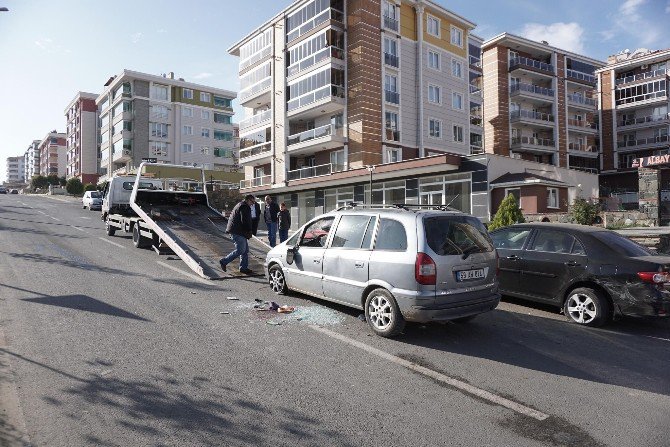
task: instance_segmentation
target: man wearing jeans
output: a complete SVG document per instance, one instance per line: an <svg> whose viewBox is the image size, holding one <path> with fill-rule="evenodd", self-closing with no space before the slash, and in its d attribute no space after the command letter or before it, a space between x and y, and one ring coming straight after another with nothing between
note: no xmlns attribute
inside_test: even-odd
<svg viewBox="0 0 670 447"><path fill-rule="evenodd" d="M225 232L232 236L235 246L235 250L220 260L220 266L225 273L227 265L239 256L240 260L240 272L248 275L253 273L248 267L248 244L247 240L252 237L252 229L251 208L254 204L254 197L251 195L247 195L244 200L237 204L233 209L230 215Z"/></svg>
<svg viewBox="0 0 670 447"><path fill-rule="evenodd" d="M268 238L270 246L273 247L276 245L276 239L278 219L279 207L275 201L269 195L265 195L265 201L264 218L268 231Z"/></svg>

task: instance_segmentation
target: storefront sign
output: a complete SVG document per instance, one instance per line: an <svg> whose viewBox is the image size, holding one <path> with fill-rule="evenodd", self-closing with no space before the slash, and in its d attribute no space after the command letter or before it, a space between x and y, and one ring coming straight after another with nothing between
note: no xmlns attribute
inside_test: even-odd
<svg viewBox="0 0 670 447"><path fill-rule="evenodd" d="M657 166L670 164L670 154L665 154L663 155L655 155L639 158L632 161L631 167L636 168Z"/></svg>

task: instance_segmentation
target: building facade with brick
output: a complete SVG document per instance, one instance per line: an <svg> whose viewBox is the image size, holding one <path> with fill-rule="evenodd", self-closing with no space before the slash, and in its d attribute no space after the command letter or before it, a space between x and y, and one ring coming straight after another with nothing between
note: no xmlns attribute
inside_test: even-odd
<svg viewBox="0 0 670 447"><path fill-rule="evenodd" d="M39 175L45 176L54 175L61 177L65 176L66 172L66 160L67 156L66 133L60 133L55 130L53 130L44 137L39 144Z"/></svg>
<svg viewBox="0 0 670 447"><path fill-rule="evenodd" d="M66 178L76 177L84 184L96 184L98 177L99 152L98 147L98 120L97 107L95 101L98 95L79 91L66 108L64 112L66 119L66 143L67 147L66 162Z"/></svg>

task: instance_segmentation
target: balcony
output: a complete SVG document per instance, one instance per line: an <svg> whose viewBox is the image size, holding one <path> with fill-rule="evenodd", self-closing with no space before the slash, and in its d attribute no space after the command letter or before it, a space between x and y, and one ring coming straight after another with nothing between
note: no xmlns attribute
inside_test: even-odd
<svg viewBox="0 0 670 447"><path fill-rule="evenodd" d="M272 54L272 45L268 45L250 57L240 62L239 67L239 73L242 73L245 69L268 57Z"/></svg>
<svg viewBox="0 0 670 447"><path fill-rule="evenodd" d="M239 92L240 104L244 107L248 107L252 101L259 102L262 104L269 103L271 96L270 89L272 82L272 77L267 77L259 82Z"/></svg>
<svg viewBox="0 0 670 447"><path fill-rule="evenodd" d="M591 110L595 108L597 104L597 102L595 99L586 97L584 95L574 94L567 94L568 103L571 105L583 108L587 108Z"/></svg>
<svg viewBox="0 0 670 447"><path fill-rule="evenodd" d="M397 68L399 67L399 57L396 55L389 53L384 52L384 61L386 65Z"/></svg>
<svg viewBox="0 0 670 447"><path fill-rule="evenodd" d="M553 89L547 88L532 84L522 83L515 83L510 86L510 96L521 96L544 100L548 101L552 101L555 96L555 92Z"/></svg>
<svg viewBox="0 0 670 447"><path fill-rule="evenodd" d="M240 133L243 133L245 130L259 125L270 121L272 116L272 110L267 110L240 121L239 126Z"/></svg>
<svg viewBox="0 0 670 447"><path fill-rule="evenodd" d="M385 15L383 17L383 22L384 28L385 28L392 31L398 32L399 28L399 23L397 19L389 17Z"/></svg>
<svg viewBox="0 0 670 447"><path fill-rule="evenodd" d="M331 8L324 11L312 19L302 24L298 27L288 32L286 42L289 43L303 35L304 35L321 24L330 20L344 24L344 15L341 11Z"/></svg>
<svg viewBox="0 0 670 447"><path fill-rule="evenodd" d="M288 171L288 180L292 181L321 176L329 175L333 173L344 171L344 165L325 164L323 165L306 167L294 170Z"/></svg>
<svg viewBox="0 0 670 447"><path fill-rule="evenodd" d="M590 122L585 120L575 119L568 119L567 122L569 129L578 131L583 132L593 133L597 133L599 127L597 122Z"/></svg>
<svg viewBox="0 0 670 447"><path fill-rule="evenodd" d="M287 68L287 77L290 78L319 63L326 60L330 60L334 59L343 62L344 60L344 50L334 46L329 46L302 60L294 63Z"/></svg>
<svg viewBox="0 0 670 447"><path fill-rule="evenodd" d="M659 102L667 102L668 100L667 90L663 90L659 91L651 92L623 98L616 99L616 105L621 109L631 108L650 105ZM620 93L618 89L617 94Z"/></svg>
<svg viewBox="0 0 670 447"><path fill-rule="evenodd" d="M537 71L545 74L554 75L554 66L537 60L524 57L518 57L510 60L509 66L509 70L512 71L516 69L530 69L533 71Z"/></svg>
<svg viewBox="0 0 670 447"><path fill-rule="evenodd" d="M480 98L482 94L481 87L482 86L477 85L469 84L469 93L474 96L479 96Z"/></svg>
<svg viewBox="0 0 670 447"><path fill-rule="evenodd" d="M516 150L525 150L531 152L535 151L538 152L553 152L556 148L556 143L553 139L539 138L523 136L519 137L515 137L511 139L511 149Z"/></svg>
<svg viewBox="0 0 670 447"><path fill-rule="evenodd" d="M579 153L583 156L587 155L591 155L596 156L599 152L598 147L594 145L588 145L575 142L569 142L568 145L568 150Z"/></svg>
<svg viewBox="0 0 670 447"><path fill-rule="evenodd" d="M307 149L331 149L339 147L343 145L345 141L341 127L337 127L331 123L323 126L296 134L289 136L287 140L287 149L292 152Z"/></svg>
<svg viewBox="0 0 670 447"><path fill-rule="evenodd" d="M639 117L633 119L623 120L618 121L617 126L621 128L627 128L624 130L628 130L636 128L648 128L666 125L670 122L670 114L665 114L661 115L651 115Z"/></svg>
<svg viewBox="0 0 670 447"><path fill-rule="evenodd" d="M265 142L247 148L239 149L239 158L242 163L248 163L260 160L265 158L271 156L272 150L272 146L271 142Z"/></svg>
<svg viewBox="0 0 670 447"><path fill-rule="evenodd" d="M569 165L568 169L571 169L585 172L593 174L598 174L598 170L597 168L581 166L577 166Z"/></svg>
<svg viewBox="0 0 670 447"><path fill-rule="evenodd" d="M542 126L554 127L554 123L555 119L553 115L546 113L523 109L510 112L510 120L513 122L525 122L529 124L541 125Z"/></svg>
<svg viewBox="0 0 670 447"><path fill-rule="evenodd" d="M385 128L385 141L398 142L400 141L400 132L397 130L392 129L394 128Z"/></svg>
<svg viewBox="0 0 670 447"><path fill-rule="evenodd" d="M469 57L469 65L480 69L482 68L482 64L481 59L471 55Z"/></svg>
<svg viewBox="0 0 670 447"><path fill-rule="evenodd" d="M400 96L398 92L388 91L390 90L385 90L385 101L392 104L399 104Z"/></svg>
<svg viewBox="0 0 670 447"><path fill-rule="evenodd" d="M255 177L251 179L240 180L240 189L250 188L270 185L271 181L271 175L265 175L260 177Z"/></svg>
<svg viewBox="0 0 670 447"><path fill-rule="evenodd" d="M293 118L296 117L310 118L318 116L324 113L331 113L343 108L345 101L345 87L331 84L288 101L287 106L288 116Z"/></svg>
<svg viewBox="0 0 670 447"><path fill-rule="evenodd" d="M470 123L472 126L483 127L483 120L482 116L474 115L470 115Z"/></svg>
<svg viewBox="0 0 670 447"><path fill-rule="evenodd" d="M659 69L651 71L642 73L632 76L616 79L616 86L620 86L622 85L645 80L651 80L655 78L666 76L668 70L664 69Z"/></svg>
<svg viewBox="0 0 670 447"><path fill-rule="evenodd" d="M636 140L620 141L617 142L617 148L626 150L631 149L639 150L650 149L661 145L666 147L669 140L668 135L659 136L639 139Z"/></svg>
<svg viewBox="0 0 670 447"><path fill-rule="evenodd" d="M471 155L475 155L484 153L484 151L483 146L481 141L471 141L470 144L470 153Z"/></svg>
<svg viewBox="0 0 670 447"><path fill-rule="evenodd" d="M566 78L569 80L579 81L591 85L596 86L597 80L595 76L585 73L570 69L566 69Z"/></svg>

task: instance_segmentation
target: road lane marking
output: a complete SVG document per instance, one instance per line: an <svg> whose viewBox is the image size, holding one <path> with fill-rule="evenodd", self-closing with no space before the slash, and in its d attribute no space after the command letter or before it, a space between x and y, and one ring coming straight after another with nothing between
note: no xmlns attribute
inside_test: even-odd
<svg viewBox="0 0 670 447"><path fill-rule="evenodd" d="M88 217L82 217L80 216L81 219L86 219L90 220L92 218Z"/></svg>
<svg viewBox="0 0 670 447"><path fill-rule="evenodd" d="M46 216L47 214L44 212L40 210L37 210L37 212L41 214Z"/></svg>
<svg viewBox="0 0 670 447"><path fill-rule="evenodd" d="M69 225L73 228L81 232L88 233L88 232L81 228L77 227L73 225Z"/></svg>
<svg viewBox="0 0 670 447"><path fill-rule="evenodd" d="M122 248L126 248L125 247L121 245L111 241L103 237L101 237L97 238L105 242L115 246L124 249Z"/></svg>
<svg viewBox="0 0 670 447"><path fill-rule="evenodd" d="M157 261L157 265L158 264L163 267L167 268L183 275L189 278L194 280L208 285L212 285L212 283L196 275L189 273L178 268L170 265L161 261Z"/></svg>
<svg viewBox="0 0 670 447"><path fill-rule="evenodd" d="M52 216L49 216L50 218L56 221L60 221L61 220L57 218Z"/></svg>
<svg viewBox="0 0 670 447"><path fill-rule="evenodd" d="M446 384L457 389L503 407L507 408L520 414L542 421L550 417L549 415L521 404L476 387L467 383L430 369L416 364L397 356L388 353L338 333L322 327L311 325L310 328L314 330L353 346L379 357L435 380Z"/></svg>
<svg viewBox="0 0 670 447"><path fill-rule="evenodd" d="M58 201L68 203L70 203L70 201L62 199L54 198L56 197L44 196L47 198Z"/></svg>

